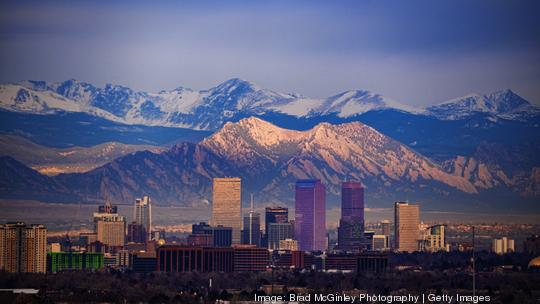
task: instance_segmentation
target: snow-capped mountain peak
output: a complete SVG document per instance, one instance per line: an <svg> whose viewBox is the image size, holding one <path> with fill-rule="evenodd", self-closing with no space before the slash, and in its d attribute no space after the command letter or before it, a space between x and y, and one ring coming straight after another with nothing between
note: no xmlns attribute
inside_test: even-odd
<svg viewBox="0 0 540 304"><path fill-rule="evenodd" d="M209 91L222 93L223 94L231 94L235 91L245 93L262 90L264 89L255 83L238 78L233 78L224 82L209 90Z"/></svg>
<svg viewBox="0 0 540 304"><path fill-rule="evenodd" d="M437 117L437 118L449 120L465 118L476 113L482 113L489 114L495 117L510 119L522 120L532 115L536 115L540 113L539 109L509 89L507 89L484 95L476 94L472 94L446 101L437 105L433 106L427 108L428 113Z"/></svg>
<svg viewBox="0 0 540 304"><path fill-rule="evenodd" d="M421 111L411 106L405 105L390 99L366 90L349 90L329 98L317 109L312 112L317 113L338 113L338 116L342 117L346 117L363 113L374 110L388 109L392 109L415 113L419 113Z"/></svg>
<svg viewBox="0 0 540 304"><path fill-rule="evenodd" d="M498 112L505 113L514 111L522 107L527 107L532 105L520 96L516 94L509 89L499 91L486 95L487 99L492 101L492 102L496 107Z"/></svg>
<svg viewBox="0 0 540 304"><path fill-rule="evenodd" d="M301 118L309 118L329 115L346 118L372 111L394 110L415 115L430 115L444 120L465 118L476 113L489 114L494 121L498 118L523 120L533 115L540 115L540 110L510 90L505 90L486 95L474 94L451 100L424 110L402 104L394 100L366 90L351 90L326 98L312 98L297 94L282 93L264 88L252 82L237 78L232 78L210 89L198 91L183 87L156 93L137 91L125 86L109 84L101 87L73 79L61 82L30 81L1 85L0 107L6 110L40 114L49 114L57 111L82 112L129 124L137 124L180 127L202 130L217 130L227 121L255 115L289 115ZM40 96L39 102L32 96Z"/></svg>

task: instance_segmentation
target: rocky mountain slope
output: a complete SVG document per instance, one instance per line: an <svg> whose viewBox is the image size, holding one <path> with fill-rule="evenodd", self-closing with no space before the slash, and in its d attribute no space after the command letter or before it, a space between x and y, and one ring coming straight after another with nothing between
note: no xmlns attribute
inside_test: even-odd
<svg viewBox="0 0 540 304"><path fill-rule="evenodd" d="M291 204L293 197L294 182L300 178L320 178L326 186L330 202L336 203L342 180L360 180L365 185L370 206L383 205L397 199L419 200L427 204L439 204L452 201L463 206L479 200L485 192L495 189L508 192L518 197L524 189L537 190L537 172L533 171L530 178L523 179L520 185L506 182L515 177L489 172L492 176L487 178L486 170L469 160L458 160L448 167L443 167L408 147L359 122L354 122L335 125L322 123L309 130L301 131L284 129L257 118L252 117L233 123L226 123L223 128L198 144L188 143L179 144L167 151L158 154L146 151L127 155L86 173L63 174L53 177L45 177L30 169L20 170L25 175L19 178L17 170L2 177L0 195L4 197L23 192L20 188L25 186L17 182L13 187L11 180L22 181L28 177L30 184L38 184L33 181L43 179L45 185L51 185L51 192L88 201L100 200L107 196L117 203L129 203L136 197L147 194L152 196L157 203L195 206L209 203L212 177L235 176L243 177L243 194L254 193L264 202L279 202ZM16 166L10 158L4 165Z"/></svg>
<svg viewBox="0 0 540 304"><path fill-rule="evenodd" d="M114 142L105 143L90 147L52 148L40 145L32 142L22 137L10 135L0 134L0 156L10 156L18 160L41 173L47 175L56 175L62 173L86 172L112 161L117 158L134 152L147 150L157 153L162 152L165 148L147 145L130 145Z"/></svg>

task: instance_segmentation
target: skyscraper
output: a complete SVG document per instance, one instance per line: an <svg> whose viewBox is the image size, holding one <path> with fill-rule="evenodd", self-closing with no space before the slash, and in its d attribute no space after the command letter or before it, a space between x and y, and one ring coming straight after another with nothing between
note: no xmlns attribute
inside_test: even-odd
<svg viewBox="0 0 540 304"><path fill-rule="evenodd" d="M142 225L146 233L146 241L151 239L152 226L151 228L152 223L151 218L152 218L151 203L151 199L147 196L145 196L141 199L139 198L135 200L134 213L134 220L137 224Z"/></svg>
<svg viewBox="0 0 540 304"><path fill-rule="evenodd" d="M31 225L29 226L21 222L16 223L11 223L0 225L0 268L8 272L27 272L42 273L46 272L47 236L47 229L42 225Z"/></svg>
<svg viewBox="0 0 540 304"><path fill-rule="evenodd" d="M364 239L364 190L359 182L346 182L342 184L341 211L341 217L338 230L338 248L344 250L359 250L368 247Z"/></svg>
<svg viewBox="0 0 540 304"><path fill-rule="evenodd" d="M251 208L249 212L244 215L243 232L243 236L242 243L245 244L255 245L260 248L261 244L260 218L259 213L254 212L253 197L253 193L251 196Z"/></svg>
<svg viewBox="0 0 540 304"><path fill-rule="evenodd" d="M243 240L243 244L247 244L256 245L258 248L260 245L261 237L260 226L260 217L259 213L257 213L250 211L249 213L245 214L244 219Z"/></svg>
<svg viewBox="0 0 540 304"><path fill-rule="evenodd" d="M322 251L326 249L326 194L324 185L318 180L311 179L307 180L297 180L295 190L295 237L298 241L299 249L303 251Z"/></svg>
<svg viewBox="0 0 540 304"><path fill-rule="evenodd" d="M384 220L382 221L381 222L381 234L383 235L390 236L391 232L390 225L390 221L388 220Z"/></svg>
<svg viewBox="0 0 540 304"><path fill-rule="evenodd" d="M265 207L265 225L264 236L261 242L262 246L266 247L271 248L269 242L269 225L273 223L288 223L288 208L284 207Z"/></svg>
<svg viewBox="0 0 540 304"><path fill-rule="evenodd" d="M241 238L242 223L241 200L241 178L213 178L213 205L211 226L216 226L221 225L225 227L232 227L232 244L240 244Z"/></svg>
<svg viewBox="0 0 540 304"><path fill-rule="evenodd" d="M446 243L445 229L445 225L438 224L427 228L423 237L422 250L430 252L444 251L448 251L449 249Z"/></svg>
<svg viewBox="0 0 540 304"><path fill-rule="evenodd" d="M288 208L284 207L266 207L265 210L265 233L268 234L269 228L269 224L272 223L287 223L288 221Z"/></svg>
<svg viewBox="0 0 540 304"><path fill-rule="evenodd" d="M288 222L283 223L270 223L268 227L267 240L268 238L268 249L280 249L280 241L287 239L292 239L294 234L293 232L294 228L292 224Z"/></svg>
<svg viewBox="0 0 540 304"><path fill-rule="evenodd" d="M116 206L112 206L107 202L104 208L100 208L104 206L100 206L99 211L106 211L94 213L94 227L97 238L98 241L108 246L116 247L123 246L125 242L126 232L126 222L125 217L120 215L116 213Z"/></svg>
<svg viewBox="0 0 540 304"><path fill-rule="evenodd" d="M148 235L146 232L146 230L143 225L137 223L137 222L133 222L129 224L128 223L127 234L127 240L128 242L141 243L145 243L147 239Z"/></svg>
<svg viewBox="0 0 540 304"><path fill-rule="evenodd" d="M419 205L414 205L403 202L395 202L395 249L404 252L413 252L418 250L418 242L420 237L419 220Z"/></svg>

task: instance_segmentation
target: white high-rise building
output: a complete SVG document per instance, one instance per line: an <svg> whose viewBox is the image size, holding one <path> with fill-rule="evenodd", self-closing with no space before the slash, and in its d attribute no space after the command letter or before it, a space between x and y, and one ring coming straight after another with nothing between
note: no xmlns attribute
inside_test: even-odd
<svg viewBox="0 0 540 304"><path fill-rule="evenodd" d="M134 220L137 224L142 226L145 230L147 236L146 239L150 241L152 234L152 206L150 197L145 196L141 199L139 198L135 200L134 213Z"/></svg>

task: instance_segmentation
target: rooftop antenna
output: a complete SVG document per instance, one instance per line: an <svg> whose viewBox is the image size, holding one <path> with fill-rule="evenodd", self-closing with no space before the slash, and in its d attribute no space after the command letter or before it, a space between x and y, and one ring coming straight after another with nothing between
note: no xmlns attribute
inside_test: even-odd
<svg viewBox="0 0 540 304"><path fill-rule="evenodd" d="M251 212L254 212L254 200L253 193L250 194L251 198Z"/></svg>
<svg viewBox="0 0 540 304"><path fill-rule="evenodd" d="M109 196L107 192L105 192L105 206L110 207L111 205L109 198Z"/></svg>

